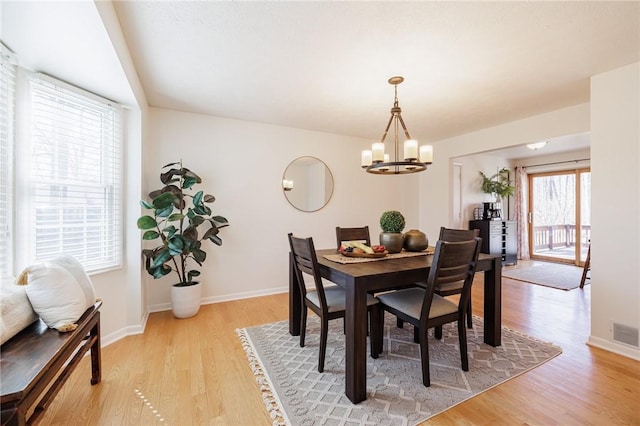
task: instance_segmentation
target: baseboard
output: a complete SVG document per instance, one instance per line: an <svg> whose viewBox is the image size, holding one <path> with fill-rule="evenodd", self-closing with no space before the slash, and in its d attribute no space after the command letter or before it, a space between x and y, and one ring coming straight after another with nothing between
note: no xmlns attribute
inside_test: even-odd
<svg viewBox="0 0 640 426"><path fill-rule="evenodd" d="M289 293L289 288L288 286L282 287L265 290L236 293L230 295L222 296L216 296L204 298L202 301L202 304L210 304L238 300L271 295L285 293Z"/></svg>
<svg viewBox="0 0 640 426"><path fill-rule="evenodd" d="M270 295L285 293L289 291L289 286L281 287L264 290L235 293L223 296L212 296L201 299L201 305L205 305L245 299ZM166 311L171 309L171 302L152 305L148 306L149 313Z"/></svg>
<svg viewBox="0 0 640 426"><path fill-rule="evenodd" d="M595 347L611 352L636 360L640 361L640 349L635 348L628 346L620 344L598 337L590 336L587 342L589 346Z"/></svg>
<svg viewBox="0 0 640 426"><path fill-rule="evenodd" d="M140 325L129 326L108 334L106 335L101 335L101 347L105 347L125 337L133 335L143 334L146 327L147 319L148 321L149 312L146 312L143 316L142 320Z"/></svg>

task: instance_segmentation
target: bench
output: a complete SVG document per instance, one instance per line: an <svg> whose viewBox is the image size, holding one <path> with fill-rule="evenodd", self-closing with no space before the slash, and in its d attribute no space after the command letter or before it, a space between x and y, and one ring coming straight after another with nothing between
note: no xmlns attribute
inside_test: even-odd
<svg viewBox="0 0 640 426"><path fill-rule="evenodd" d="M91 385L101 382L100 317L99 309L103 302L98 301L84 313L77 322L78 328L71 332L61 333L54 329L48 328L42 320L38 319L2 345L0 351L1 425L29 425L35 423L44 412L85 354L91 350Z"/></svg>

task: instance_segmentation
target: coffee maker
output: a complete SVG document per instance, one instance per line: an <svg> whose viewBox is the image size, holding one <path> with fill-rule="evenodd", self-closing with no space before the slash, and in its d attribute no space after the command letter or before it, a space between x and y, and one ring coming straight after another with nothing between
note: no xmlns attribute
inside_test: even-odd
<svg viewBox="0 0 640 426"><path fill-rule="evenodd" d="M501 203L495 202L484 202L483 205L483 220L500 220L502 216L501 215Z"/></svg>

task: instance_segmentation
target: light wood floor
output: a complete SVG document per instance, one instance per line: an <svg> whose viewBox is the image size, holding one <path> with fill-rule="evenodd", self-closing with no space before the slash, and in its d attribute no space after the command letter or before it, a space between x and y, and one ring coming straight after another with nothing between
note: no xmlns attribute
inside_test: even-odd
<svg viewBox="0 0 640 426"><path fill-rule="evenodd" d="M203 306L196 318L175 320L169 312L151 314L145 335L127 337L103 349L103 380L98 386L89 386L90 366L86 356L43 417L42 425L267 425L271 424L244 352L236 335L235 329L285 319L288 315L287 294ZM535 369L475 397L433 418L424 424L451 425L525 424L530 425L640 425L640 362L587 346L590 311L590 285L583 290L562 291L515 281L505 278L503 282L503 324L541 339L554 342L563 348L563 354ZM474 313L482 316L482 284L473 285Z"/></svg>

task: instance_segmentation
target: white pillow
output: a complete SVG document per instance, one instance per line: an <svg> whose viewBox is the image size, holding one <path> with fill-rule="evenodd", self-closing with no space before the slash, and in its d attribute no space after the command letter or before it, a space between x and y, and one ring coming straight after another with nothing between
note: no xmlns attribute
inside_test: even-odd
<svg viewBox="0 0 640 426"><path fill-rule="evenodd" d="M30 266L25 271L27 275L26 293L35 311L48 326L63 332L76 330L77 326L76 322L81 316L95 301L95 295L92 283L79 263L70 256L61 256L49 262Z"/></svg>
<svg viewBox="0 0 640 426"><path fill-rule="evenodd" d="M86 306L85 310L92 305L93 305L96 300L94 289L93 285L83 266L73 257L69 255L61 255L52 260L51 263L62 266L71 273L83 291L86 302Z"/></svg>
<svg viewBox="0 0 640 426"><path fill-rule="evenodd" d="M34 311L27 297L26 292L24 287L14 285L7 282L3 282L0 288L0 345L4 343L33 322L39 318Z"/></svg>

